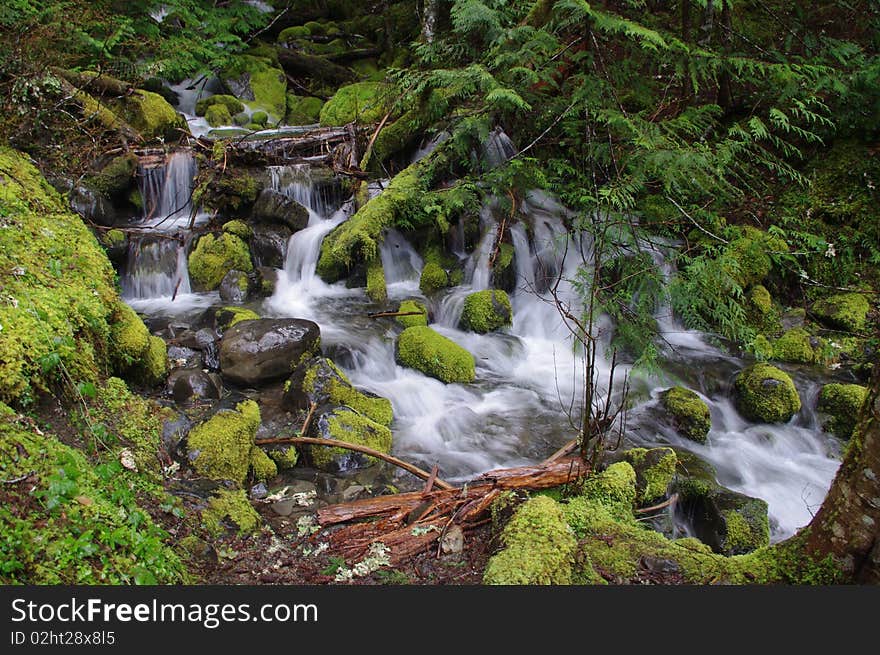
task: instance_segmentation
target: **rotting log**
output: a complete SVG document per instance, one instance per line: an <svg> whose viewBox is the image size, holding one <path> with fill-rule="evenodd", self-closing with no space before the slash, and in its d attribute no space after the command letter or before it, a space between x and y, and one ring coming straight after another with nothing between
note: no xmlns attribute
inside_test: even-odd
<svg viewBox="0 0 880 655"><path fill-rule="evenodd" d="M361 130L352 126L319 128L261 139L239 138L225 138L227 157L237 163L250 166L301 163L320 163L331 165L341 160L348 164L349 157L343 157L343 153L358 151L356 142L360 135ZM204 137L205 142L211 140Z"/></svg>
<svg viewBox="0 0 880 655"><path fill-rule="evenodd" d="M323 57L309 55L289 49L278 48L278 61L284 71L294 76L305 77L339 85L356 82L358 77L352 70L334 63Z"/></svg>

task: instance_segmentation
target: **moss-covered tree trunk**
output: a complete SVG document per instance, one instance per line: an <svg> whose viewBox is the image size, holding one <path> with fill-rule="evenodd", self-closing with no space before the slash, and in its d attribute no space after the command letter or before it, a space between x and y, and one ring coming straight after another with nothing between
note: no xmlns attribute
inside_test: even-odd
<svg viewBox="0 0 880 655"><path fill-rule="evenodd" d="M822 506L807 528L804 543L807 552L815 561L832 554L843 572L852 582L880 584L880 366L876 366L869 393L860 413L859 422L846 455Z"/></svg>

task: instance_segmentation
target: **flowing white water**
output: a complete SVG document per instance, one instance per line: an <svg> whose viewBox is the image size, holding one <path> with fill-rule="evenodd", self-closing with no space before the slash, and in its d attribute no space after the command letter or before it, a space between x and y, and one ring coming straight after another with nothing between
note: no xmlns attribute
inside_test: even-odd
<svg viewBox="0 0 880 655"><path fill-rule="evenodd" d="M156 312L161 310L182 312L197 307L210 305L211 297L192 293L187 263L187 251L190 227L203 223L209 216L194 213L192 201L197 165L191 151L181 150L168 154L163 166L140 170L140 189L143 202L143 215L133 226L145 230L143 235L131 234L126 272L122 279L123 296L128 303L140 311Z"/></svg>
<svg viewBox="0 0 880 655"><path fill-rule="evenodd" d="M277 167L269 170L275 188L309 208L309 225L292 236L275 294L265 302L266 314L314 319L321 326L323 346L357 385L390 399L394 409L394 453L428 467L438 462L442 476L455 481L496 467L519 465L540 459L574 436L579 412L578 392L583 386L583 361L556 306L556 299L577 314L580 304L574 280L583 261L590 261L591 241L584 235L569 236L566 211L545 194L529 193L519 211L527 218L510 226L517 280L511 297L514 324L506 330L481 336L458 330L459 302L471 291L490 287L488 258L493 248L497 223L490 208L483 210L481 239L472 253L465 253L463 234L460 253L466 267L465 284L428 300L417 289L423 261L401 233L389 231L380 250L391 299L421 297L435 318L434 328L475 354L478 380L471 384L445 384L395 363L394 345L398 329L393 322L367 318L374 307L361 289L326 284L315 273L322 239L352 213L351 201L342 202L337 192L312 180L307 168ZM657 309L657 318L668 344L663 355L664 378L639 377L640 391L630 412L633 440L641 445L669 444L693 452L716 467L720 484L768 501L774 539L781 539L806 523L825 494L838 465L834 441L822 432L813 409L818 386L798 370L791 371L803 393L803 411L787 425L755 425L741 418L729 400L733 375L746 364L714 347L697 332L683 329L666 304ZM185 250L158 245L172 240L144 240L122 283L135 303L168 305L167 291L185 269ZM143 223L172 234L188 224L191 207L183 212L179 202L194 169L172 156L162 172L144 176L144 195L148 213ZM652 416L661 390L679 383L697 390L710 406L713 427L706 446L687 441ZM599 383L607 384L611 366L602 356L597 362ZM663 275L673 274L660 249L651 254ZM382 183L371 184L371 196L381 192ZM627 367L618 367L617 376L627 373Z"/></svg>

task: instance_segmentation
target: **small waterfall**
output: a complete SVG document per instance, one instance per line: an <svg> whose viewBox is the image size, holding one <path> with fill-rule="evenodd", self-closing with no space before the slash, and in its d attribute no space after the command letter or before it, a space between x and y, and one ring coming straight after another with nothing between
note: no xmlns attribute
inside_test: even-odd
<svg viewBox="0 0 880 655"><path fill-rule="evenodd" d="M156 306L168 306L174 301L182 308L201 301L192 295L187 263L187 251L190 227L204 221L208 217L195 215L192 200L197 164L190 150L180 150L168 154L162 166L140 169L140 189L143 201L143 215L135 225L145 231L142 235L131 235L127 263L121 283L124 298L135 307Z"/></svg>
<svg viewBox="0 0 880 655"><path fill-rule="evenodd" d="M344 201L339 185L335 180L327 184L326 180L322 182L313 179L312 168L307 164L267 166L270 182L270 188L287 196L302 205L321 218L325 218L336 211Z"/></svg>
<svg viewBox="0 0 880 655"><path fill-rule="evenodd" d="M483 145L483 155L490 169L497 167L509 160L517 153L517 149L509 137L500 126L496 126L489 134Z"/></svg>
<svg viewBox="0 0 880 655"><path fill-rule="evenodd" d="M380 249L380 255L383 267L388 295L393 298L401 298L419 293L419 279L423 264L422 259L401 233L393 229L388 229Z"/></svg>

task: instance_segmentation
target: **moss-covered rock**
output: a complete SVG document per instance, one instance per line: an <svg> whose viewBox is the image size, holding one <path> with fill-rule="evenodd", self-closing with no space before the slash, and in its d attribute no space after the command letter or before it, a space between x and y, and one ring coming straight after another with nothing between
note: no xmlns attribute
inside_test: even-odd
<svg viewBox="0 0 880 655"><path fill-rule="evenodd" d="M337 126L355 122L366 124L380 121L388 110L388 103L386 95L387 86L378 82L359 82L354 84L341 87L324 105L320 112L320 122L322 126Z"/></svg>
<svg viewBox="0 0 880 655"><path fill-rule="evenodd" d="M375 302L381 303L387 301L387 288L384 270L381 259L377 257L367 263L366 280L366 293L369 298Z"/></svg>
<svg viewBox="0 0 880 655"><path fill-rule="evenodd" d="M260 447L254 447L251 451L251 460L250 464L255 480L266 481L276 476L278 472L277 466L274 460L269 457Z"/></svg>
<svg viewBox="0 0 880 655"><path fill-rule="evenodd" d="M446 383L458 382L463 383L472 382L475 378L475 361L471 354L453 341L441 335L429 327L417 326L405 329L398 338L396 349L396 359L399 364L415 369Z"/></svg>
<svg viewBox="0 0 880 655"><path fill-rule="evenodd" d="M212 234L206 234L199 239L194 250L189 255L189 270L192 281L201 288L208 290L217 288L225 275L231 270L235 269L245 272L251 272L253 268L247 244L239 237L229 233L224 233L217 237Z"/></svg>
<svg viewBox="0 0 880 655"><path fill-rule="evenodd" d="M234 531L241 535L256 531L261 523L260 517L249 501L244 491L223 489L212 495L202 513L202 522L212 535L219 535L226 531Z"/></svg>
<svg viewBox="0 0 880 655"><path fill-rule="evenodd" d="M293 445L278 446L270 447L266 452L269 458L275 463L278 470L284 470L294 468L299 460L299 453Z"/></svg>
<svg viewBox="0 0 880 655"><path fill-rule="evenodd" d="M356 389L345 374L329 359L322 357L314 357L304 361L296 368L286 384L284 400L285 406L292 410L305 410L313 404L319 406L345 406L361 414L382 425L390 426L393 418L391 402L387 399Z"/></svg>
<svg viewBox="0 0 880 655"><path fill-rule="evenodd" d="M251 122L258 125L265 127L267 125L269 118L268 114L264 111L255 111L251 116Z"/></svg>
<svg viewBox="0 0 880 655"><path fill-rule="evenodd" d="M507 327L511 325L513 314L511 304L506 292L498 290L484 290L469 294L465 299L460 324L463 329L479 333L485 333Z"/></svg>
<svg viewBox="0 0 880 655"><path fill-rule="evenodd" d="M235 219L227 222L222 226L222 232L232 234L245 241L249 240L253 233L250 227L244 221Z"/></svg>
<svg viewBox="0 0 880 655"><path fill-rule="evenodd" d="M537 496L522 504L505 527L500 538L503 550L491 558L486 568L483 580L484 584L503 585L563 585L572 583L572 570L576 541L565 519L565 515L558 503L546 496Z"/></svg>
<svg viewBox="0 0 880 655"><path fill-rule="evenodd" d="M746 368L738 374L735 384L735 395L737 408L747 418L754 421L770 423L780 423L789 421L801 408L801 401L794 383L786 373L768 364L759 363Z"/></svg>
<svg viewBox="0 0 880 655"><path fill-rule="evenodd" d="M818 400L818 409L831 417L825 426L838 438L849 439L857 423L859 412L867 396L867 388L856 384L847 384L831 383L823 386L820 392Z"/></svg>
<svg viewBox="0 0 880 655"><path fill-rule="evenodd" d="M213 106L220 105L224 106L230 115L234 115L243 112L245 108L242 102L237 98L231 95L221 94L217 94L198 100L195 107L196 116L206 116L209 108Z"/></svg>
<svg viewBox="0 0 880 655"><path fill-rule="evenodd" d="M387 426L377 422L349 407L339 406L318 414L311 427L312 434L319 438L342 441L365 446L384 453L389 453L392 445L392 432ZM372 457L355 451L325 446L308 446L312 465L319 469L332 472L342 472L371 465L377 461Z"/></svg>
<svg viewBox="0 0 880 655"><path fill-rule="evenodd" d="M290 43L299 39L306 38L311 35L309 28L303 25L304 26L295 26L286 28L279 33L278 38L278 43L284 44L285 43Z"/></svg>
<svg viewBox="0 0 880 655"><path fill-rule="evenodd" d="M664 408L671 418L679 433L683 436L699 443L705 443L711 426L711 420L709 407L694 391L681 387L673 387L661 393L661 402Z"/></svg>
<svg viewBox="0 0 880 655"><path fill-rule="evenodd" d="M6 484L0 510L0 532L3 536L0 552L0 583L41 585L178 584L190 582L184 564L171 546L172 540L138 504L132 488L157 490L136 473L126 471L114 457L96 465L79 450L64 444L53 433L33 431L34 422L0 403L0 466L5 480L27 479L27 484Z"/></svg>
<svg viewBox="0 0 880 655"><path fill-rule="evenodd" d="M125 114L129 124L147 139L158 138L169 140L180 138L181 131L188 133L188 127L186 121L161 95L139 89L125 97Z"/></svg>
<svg viewBox="0 0 880 655"><path fill-rule="evenodd" d="M162 338L155 336L150 336L147 347L136 367L136 375L140 382L149 386L154 386L164 381L168 371L167 346Z"/></svg>
<svg viewBox="0 0 880 655"><path fill-rule="evenodd" d="M777 361L793 363L815 363L821 358L821 344L819 339L812 337L804 328L792 328L784 333L781 337L772 343L772 358ZM819 348L814 348L813 344L814 340Z"/></svg>
<svg viewBox="0 0 880 655"><path fill-rule="evenodd" d="M425 263L420 276L419 287L424 294L429 295L440 289L445 288L449 286L449 278L447 272L439 263L430 261Z"/></svg>
<svg viewBox="0 0 880 655"><path fill-rule="evenodd" d="M291 94L287 94L287 108L286 123L292 125L310 125L319 123L320 119L320 112L324 105L324 101L319 98L308 96L298 96Z"/></svg>
<svg viewBox="0 0 880 655"><path fill-rule="evenodd" d="M852 332L860 332L864 330L867 323L867 316L870 310L870 306L864 294L856 293L845 293L831 296L815 303L812 308L812 313L822 322L832 328Z"/></svg>
<svg viewBox="0 0 880 655"><path fill-rule="evenodd" d="M134 310L122 302L117 304L111 331L112 347L112 354L117 370L123 370L135 364L142 356L149 346L150 334L143 322Z"/></svg>
<svg viewBox="0 0 880 655"><path fill-rule="evenodd" d="M228 480L240 485L244 483L251 465L255 434L261 420L259 408L255 402L249 400L238 404L235 410L221 409L209 419L192 428L187 437L188 458L199 475L215 480Z"/></svg>
<svg viewBox="0 0 880 655"><path fill-rule="evenodd" d="M780 318L779 311L774 304L771 294L763 285L758 284L749 289L746 295L746 307L749 323L761 332L774 333L780 329Z"/></svg>
<svg viewBox="0 0 880 655"><path fill-rule="evenodd" d="M228 68L220 73L225 85L240 99L245 100L254 111L265 111L274 123L283 119L286 113L286 104L287 84L284 72L274 66L271 60L250 55L239 55Z"/></svg>
<svg viewBox="0 0 880 655"><path fill-rule="evenodd" d="M405 328L417 326L427 326L428 322L428 315L427 310L424 304L417 300L406 300L400 303L397 311L400 313L419 312L417 315L408 315L396 317L396 321Z"/></svg>
<svg viewBox="0 0 880 655"><path fill-rule="evenodd" d="M222 332L243 321L250 320L257 320L261 318L257 313L252 310L246 308L233 306L226 306L215 311L215 326L218 331Z"/></svg>
<svg viewBox="0 0 880 655"><path fill-rule="evenodd" d="M769 275L773 265L771 255L779 253L788 253L788 247L785 241L780 238L751 227L740 228L741 236L731 241L725 251L736 263L735 270L731 270L731 275L739 284L744 289L759 283Z"/></svg>
<svg viewBox="0 0 880 655"><path fill-rule="evenodd" d="M139 162L138 156L133 153L127 153L111 159L98 173L86 177L83 181L85 185L109 198L122 198L130 191Z"/></svg>
<svg viewBox="0 0 880 655"><path fill-rule="evenodd" d="M664 497L676 473L677 457L674 450L665 447L651 449L637 448L629 449L623 454L624 458L633 468L636 474L637 504L646 505Z"/></svg>
<svg viewBox="0 0 880 655"><path fill-rule="evenodd" d="M214 175L196 188L193 198L194 204L201 205L205 208L215 210L218 214L229 217L236 215L240 216L253 206L261 190L261 186L257 179L248 171L234 168L228 168L220 175Z"/></svg>
<svg viewBox="0 0 880 655"><path fill-rule="evenodd" d="M225 105L219 103L209 106L205 113L205 119L211 127L216 127L225 126L233 124L232 116Z"/></svg>

